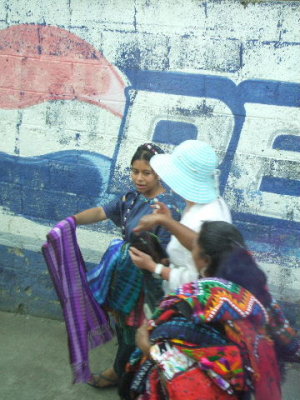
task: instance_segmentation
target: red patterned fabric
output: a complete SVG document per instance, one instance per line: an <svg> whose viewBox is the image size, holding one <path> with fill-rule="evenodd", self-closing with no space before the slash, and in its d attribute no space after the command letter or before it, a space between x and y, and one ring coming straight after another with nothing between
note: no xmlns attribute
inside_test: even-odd
<svg viewBox="0 0 300 400"><path fill-rule="evenodd" d="M183 286L175 293L165 297L153 318L149 323L149 332L164 325L166 330L170 327L170 331L174 332L172 322L180 324L180 320L176 317L184 307L180 307L180 302L188 303L192 312L190 320L196 325L209 324L213 323L222 325L226 337L231 343L221 345L203 346L202 342L190 343L179 337L167 337L163 340L158 336L157 343L150 348L154 350L150 354L155 366L150 378L147 383L151 390L146 392L149 397L141 397L142 400L161 400L165 399L172 400L237 400L237 394L246 391L254 392L255 400L281 400L280 374L277 357L275 353L274 342L268 334L268 314L263 306L250 292L236 284L215 278L206 278ZM164 396L160 393L159 385L154 386L154 370L158 370L162 389L168 391L168 397ZM187 361L182 358L183 354L187 357ZM195 364L190 364L191 360L195 360ZM178 349L182 354L178 355Z"/></svg>
<svg viewBox="0 0 300 400"><path fill-rule="evenodd" d="M160 400L162 399L161 394L161 386L159 374L157 369L156 369L154 370L153 370L150 376L150 381L149 379L150 386L149 390L150 398L152 400Z"/></svg>
<svg viewBox="0 0 300 400"><path fill-rule="evenodd" d="M161 400L165 397L162 397L161 387L159 374L157 369L154 369L151 373L149 377L148 384L148 388L147 386L146 392L138 396L137 400Z"/></svg>
<svg viewBox="0 0 300 400"><path fill-rule="evenodd" d="M273 400L282 400L280 381L281 381L278 363L274 348L274 344L270 337L266 335L264 327L259 329L248 320L240 320L231 325L226 324L225 328L227 336L238 344L240 348L244 350L248 355L254 375L255 399L260 400L272 399Z"/></svg>
<svg viewBox="0 0 300 400"><path fill-rule="evenodd" d="M141 295L136 306L125 319L126 323L126 325L134 327L138 327L142 325L145 320L145 316L143 308L144 302L144 296L142 293Z"/></svg>
<svg viewBox="0 0 300 400"><path fill-rule="evenodd" d="M169 394L169 400L237 400L237 396L230 395L221 389L217 387L209 377L202 371L198 368L193 368L184 373L177 376L170 381L167 382L167 387ZM266 396L265 400L269 399Z"/></svg>
<svg viewBox="0 0 300 400"><path fill-rule="evenodd" d="M259 374L255 383L255 400L264 400L268 399L277 400L281 400L282 398L280 382L280 374L278 368L278 363L274 352L273 345L271 341L261 341L258 346L259 359L258 368L258 374Z"/></svg>
<svg viewBox="0 0 300 400"><path fill-rule="evenodd" d="M179 341L172 341L173 345L177 347L181 351L199 363L202 369L208 371L212 371L229 382L233 389L241 391L245 389L245 377L243 367L243 361L239 349L236 345L217 346L207 347L201 347L185 342L184 343L184 347L178 344ZM218 386L218 380L216 377L215 382Z"/></svg>
<svg viewBox="0 0 300 400"><path fill-rule="evenodd" d="M268 335L266 331L268 320L268 314L262 305L250 292L238 285L218 278L205 278L184 285L178 289L176 294L172 294L166 297L160 304L160 308L155 316L157 320L151 325L155 326L155 322L161 323L168 318L168 311L172 317L171 307L182 301L188 302L193 311L193 318L196 323L222 322L226 332L226 336L239 347L244 357L249 359L249 366L253 370L252 377L252 381L255 388L255 400L281 400L280 375L278 362L274 348L274 343Z"/></svg>

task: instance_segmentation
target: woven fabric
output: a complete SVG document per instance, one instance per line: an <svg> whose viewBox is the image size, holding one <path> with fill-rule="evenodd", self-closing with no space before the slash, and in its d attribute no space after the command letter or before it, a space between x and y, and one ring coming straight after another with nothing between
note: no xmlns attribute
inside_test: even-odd
<svg viewBox="0 0 300 400"><path fill-rule="evenodd" d="M139 299L137 304L133 310L131 311L129 315L124 316L124 321L126 326L134 327L136 328L141 326L145 320L146 317L144 311L143 307L144 305L144 298L143 294L142 294Z"/></svg>
<svg viewBox="0 0 300 400"><path fill-rule="evenodd" d="M143 272L134 265L129 254L129 244L125 243L120 249L113 273L111 283L107 297L107 302L108 307L114 310L128 315L136 306L142 293L143 283Z"/></svg>
<svg viewBox="0 0 300 400"><path fill-rule="evenodd" d="M89 366L89 349L93 348L106 342L112 338L112 332L106 312L99 306L93 297L92 293L88 286L86 279L86 268L76 238L76 225L75 218L69 217L58 224L51 230L47 236L47 241L42 248L43 254L47 264L49 272L62 307L68 336L69 351L71 364L73 370L74 382L86 382L91 379L91 374Z"/></svg>
<svg viewBox="0 0 300 400"><path fill-rule="evenodd" d="M218 278L205 278L182 286L177 292L166 297L162 302L151 323L153 327L158 326L166 320L166 314L179 303L183 301L191 307L191 320L196 324L221 323L225 330L227 338L239 347L243 359L244 369L254 372L245 376L246 387L255 389L256 400L263 400L267 393L272 394L272 400L277 400L281 399L279 370L274 348L273 342L267 334L266 329L269 318L267 312L262 305L250 292L236 284Z"/></svg>
<svg viewBox="0 0 300 400"><path fill-rule="evenodd" d="M215 383L223 389L233 393L234 389L240 391L245 389L245 377L242 358L238 347L232 344L222 331L209 324L197 324L183 317L178 316L159 324L151 333L150 338L152 343L167 340L182 352L197 362L199 367L208 373ZM160 322L164 318L171 317L170 313L161 316Z"/></svg>
<svg viewBox="0 0 300 400"><path fill-rule="evenodd" d="M243 391L245 388L245 378L243 362L238 346L232 344L223 346L202 347L183 341L173 341L171 342L181 351L197 362L200 369L204 370L215 383L218 386L222 389L232 394L236 391Z"/></svg>
<svg viewBox="0 0 300 400"><path fill-rule="evenodd" d="M237 400L238 397L229 394L224 391L214 384L214 383L203 371L198 368L193 368L188 371L175 377L172 381L167 382L167 387L169 395L169 400L184 400L182 399L191 400Z"/></svg>
<svg viewBox="0 0 300 400"><path fill-rule="evenodd" d="M140 298L142 294L143 284L143 272L134 265L129 254L129 243L118 239L113 240L103 256L98 266L96 267L87 274L88 283L95 298L99 304L104 305L111 310L119 312L128 315L135 309L139 303Z"/></svg>
<svg viewBox="0 0 300 400"><path fill-rule="evenodd" d="M300 340L299 333L291 326L289 322L286 318L280 306L274 298L270 305L267 309L269 317L268 331L272 337L276 344L276 349L279 356L281 360L289 362L300 362Z"/></svg>
<svg viewBox="0 0 300 400"><path fill-rule="evenodd" d="M281 400L280 373L278 360L275 353L274 344L273 340L266 334L266 330L255 326L250 319L244 319L231 324L225 324L226 335L237 344L243 357L245 370L252 371L248 378L250 381L248 384L249 387L253 385L256 400L264 400L268 398L275 400Z"/></svg>
<svg viewBox="0 0 300 400"><path fill-rule="evenodd" d="M130 388L133 391L140 394L145 392L146 388L145 386L146 384L146 379L154 365L153 361L151 360L147 360L141 367L138 371L132 384Z"/></svg>
<svg viewBox="0 0 300 400"><path fill-rule="evenodd" d="M159 308L149 322L149 331L151 343L150 357L156 362L156 368L159 374L163 374L164 378L160 379L161 387L167 390L169 399L175 400L184 398L201 400L224 399L233 399L245 393L254 392L256 400L281 400L280 379L278 363L274 349L274 342L268 335L266 329L269 320L268 313L262 305L250 292L236 284L221 279L207 278L183 286L173 293L163 299ZM194 362L193 367L183 368L181 373L172 376L169 372L173 369L168 367L168 360L175 362L175 358L170 358L163 352L172 353L172 346ZM176 371L184 364L182 360L177 366ZM131 368L137 368L136 356L133 360L135 364ZM147 398L151 399L151 393L147 392ZM146 377L149 382L151 377Z"/></svg>
<svg viewBox="0 0 300 400"><path fill-rule="evenodd" d="M214 278L205 278L184 285L178 289L175 293L168 296L161 303L158 313L154 318L158 316L160 312L182 300L188 303L193 311L192 318L195 323L222 322L230 320L238 320L242 318L251 318L255 324L263 326L268 320L268 316L266 311L262 305L249 291L234 283L220 279Z"/></svg>
<svg viewBox="0 0 300 400"><path fill-rule="evenodd" d="M204 325L197 325L193 322L181 316L177 316L168 321L157 326L156 329L152 331L150 338L152 342L156 341L170 339L175 339L182 340L196 344L203 346L201 347L220 345L226 345L230 342L220 330L211 325L206 324Z"/></svg>
<svg viewBox="0 0 300 400"><path fill-rule="evenodd" d="M87 280L94 297L99 304L104 304L106 300L112 277L114 270L119 258L119 254L122 247L125 241L118 239L114 239L110 244L108 248L103 255L99 264L93 269L87 273Z"/></svg>

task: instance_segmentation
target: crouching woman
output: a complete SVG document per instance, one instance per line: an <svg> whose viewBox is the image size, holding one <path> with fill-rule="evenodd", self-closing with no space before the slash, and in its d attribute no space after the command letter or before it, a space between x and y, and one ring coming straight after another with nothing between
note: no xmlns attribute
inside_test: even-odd
<svg viewBox="0 0 300 400"><path fill-rule="evenodd" d="M138 348L132 355L130 362L127 366L127 381L123 388L123 398L143 400L158 400L162 399L177 400L249 400L252 394L256 400L281 400L280 374L279 361L300 361L300 344L298 335L285 318L279 306L268 291L266 277L246 248L242 235L232 224L219 221L203 222L200 233L193 247L193 257L202 278L182 286L174 292L164 297L150 321L139 329L136 339Z"/></svg>

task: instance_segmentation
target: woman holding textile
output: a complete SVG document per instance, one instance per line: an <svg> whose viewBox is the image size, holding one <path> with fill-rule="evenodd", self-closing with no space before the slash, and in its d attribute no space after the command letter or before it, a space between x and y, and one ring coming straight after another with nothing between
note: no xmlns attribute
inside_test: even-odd
<svg viewBox="0 0 300 400"><path fill-rule="evenodd" d="M256 400L281 400L279 361L300 362L300 343L298 334L289 324L279 306L269 293L265 274L257 265L251 254L247 251L242 235L232 224L219 221L208 221L203 223L200 233L193 247L193 258L200 274L203 277L182 286L165 297L149 322L138 330L137 339L138 349L132 355L127 370L127 387L123 387L122 398L144 400L183 400L248 400L253 393Z"/></svg>
<svg viewBox="0 0 300 400"><path fill-rule="evenodd" d="M121 376L128 358L134 347L135 330L144 320L143 306L144 302L153 310L162 296L161 282L154 278L148 273L144 274L132 264L128 251L133 229L138 223L139 219L153 211L152 206L161 201L166 202L174 219L178 220L180 216L176 203L175 196L167 192L160 182L158 175L154 172L149 163L153 155L164 153L159 147L151 143L146 143L138 147L131 161L131 177L136 190L129 191L112 202L101 207L92 208L74 216L78 225L95 223L109 219L122 229L122 240L117 239L113 241L101 260L100 265L88 273L88 282L95 298L99 303L113 312L116 320L116 328L118 343L118 350L113 367L96 376L88 383L98 388L116 385L119 378ZM166 247L170 238L170 234L164 227L157 225L152 231L158 238L162 246Z"/></svg>

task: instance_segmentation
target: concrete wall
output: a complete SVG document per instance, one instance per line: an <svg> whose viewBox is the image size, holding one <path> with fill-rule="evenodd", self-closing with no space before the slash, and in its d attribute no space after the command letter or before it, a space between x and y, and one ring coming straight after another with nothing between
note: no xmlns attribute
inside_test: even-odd
<svg viewBox="0 0 300 400"><path fill-rule="evenodd" d="M300 302L300 166L300 3L296 1L263 1L244 7L238 0L86 0L10 1L0 2L0 231L1 309L52 317L60 317L60 309L40 249L50 228L58 221L78 211L104 202L114 197L123 187L130 157L138 144L154 140L168 151L185 139L198 138L209 142L219 153L221 173L220 179L221 191L233 211L234 221L243 232L250 247L268 273L272 289L292 313ZM117 232L110 223L79 229L79 239L88 264L96 263L110 240Z"/></svg>

